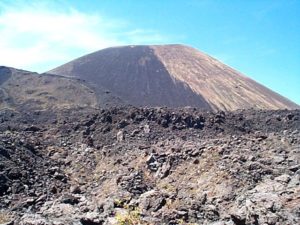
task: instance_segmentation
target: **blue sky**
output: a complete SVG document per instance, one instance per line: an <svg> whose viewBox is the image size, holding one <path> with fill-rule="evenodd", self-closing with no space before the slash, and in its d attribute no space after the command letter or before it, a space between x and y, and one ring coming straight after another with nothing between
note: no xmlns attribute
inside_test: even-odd
<svg viewBox="0 0 300 225"><path fill-rule="evenodd" d="M43 72L85 54L110 46L132 44L157 44L180 43L189 45L207 53L279 93L300 104L300 0L214 0L126 0L58 1L54 0L44 1L20 1L0 0L0 64L34 71Z"/></svg>

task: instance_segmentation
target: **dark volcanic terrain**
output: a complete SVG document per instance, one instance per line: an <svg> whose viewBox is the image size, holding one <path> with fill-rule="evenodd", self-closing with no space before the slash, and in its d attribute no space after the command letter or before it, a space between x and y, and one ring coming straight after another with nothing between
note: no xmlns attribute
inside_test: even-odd
<svg viewBox="0 0 300 225"><path fill-rule="evenodd" d="M139 108L128 107L97 110L86 108L56 111L29 111L21 113L9 110L1 110L0 138L0 223L32 225L59 225L76 224L81 225L118 224L219 224L233 225L272 224L284 225L298 224L300 213L300 153L300 110L266 111L245 110L233 112L209 113L190 108L173 110L164 108Z"/></svg>
<svg viewBox="0 0 300 225"><path fill-rule="evenodd" d="M299 106L259 84L213 58L192 48L180 45L160 46L128 46L105 49L80 58L43 74L0 66L0 225L135 225L139 224L158 225L162 224L247 225L290 225L300 223L300 113Z"/></svg>

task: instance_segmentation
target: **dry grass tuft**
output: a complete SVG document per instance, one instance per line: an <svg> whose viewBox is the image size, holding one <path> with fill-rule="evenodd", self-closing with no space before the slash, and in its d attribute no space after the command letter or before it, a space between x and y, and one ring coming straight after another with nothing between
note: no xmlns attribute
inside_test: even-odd
<svg viewBox="0 0 300 225"><path fill-rule="evenodd" d="M4 224L10 222L11 221L11 217L8 213L2 212L0 212L0 224Z"/></svg>
<svg viewBox="0 0 300 225"><path fill-rule="evenodd" d="M139 209L135 209L133 210L129 210L127 213L123 214L116 214L116 219L118 223L118 225L141 225L146 224L141 219L141 217Z"/></svg>

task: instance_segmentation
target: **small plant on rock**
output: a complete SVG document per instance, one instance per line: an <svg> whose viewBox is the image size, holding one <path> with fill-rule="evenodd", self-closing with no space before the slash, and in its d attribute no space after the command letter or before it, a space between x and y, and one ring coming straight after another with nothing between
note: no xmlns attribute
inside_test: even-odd
<svg viewBox="0 0 300 225"><path fill-rule="evenodd" d="M11 221L11 217L6 213L4 212L0 212L0 224L4 224L10 222Z"/></svg>
<svg viewBox="0 0 300 225"><path fill-rule="evenodd" d="M145 224L141 219L140 213L139 209L135 209L133 210L129 210L127 213L123 214L120 213L116 214L116 219L118 223L118 225L140 225Z"/></svg>

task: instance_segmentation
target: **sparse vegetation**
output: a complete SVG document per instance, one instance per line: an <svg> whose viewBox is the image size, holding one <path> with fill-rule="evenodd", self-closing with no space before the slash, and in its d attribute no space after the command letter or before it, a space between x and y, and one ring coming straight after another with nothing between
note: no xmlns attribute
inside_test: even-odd
<svg viewBox="0 0 300 225"><path fill-rule="evenodd" d="M114 200L114 206L117 208L121 208L128 209L130 208L127 203L130 201L130 198L125 198L127 197L120 199L119 198L115 199Z"/></svg>
<svg viewBox="0 0 300 225"><path fill-rule="evenodd" d="M168 183L164 183L160 185L158 185L161 189L171 193L177 193L177 188L174 186Z"/></svg>
<svg viewBox="0 0 300 225"><path fill-rule="evenodd" d="M0 212L0 224L4 224L10 222L11 221L11 217L8 213L4 212Z"/></svg>
<svg viewBox="0 0 300 225"><path fill-rule="evenodd" d="M136 208L132 210L129 209L125 214L117 213L116 215L116 219L118 223L118 225L140 225L147 224L143 222L141 218L140 211L138 208Z"/></svg>

